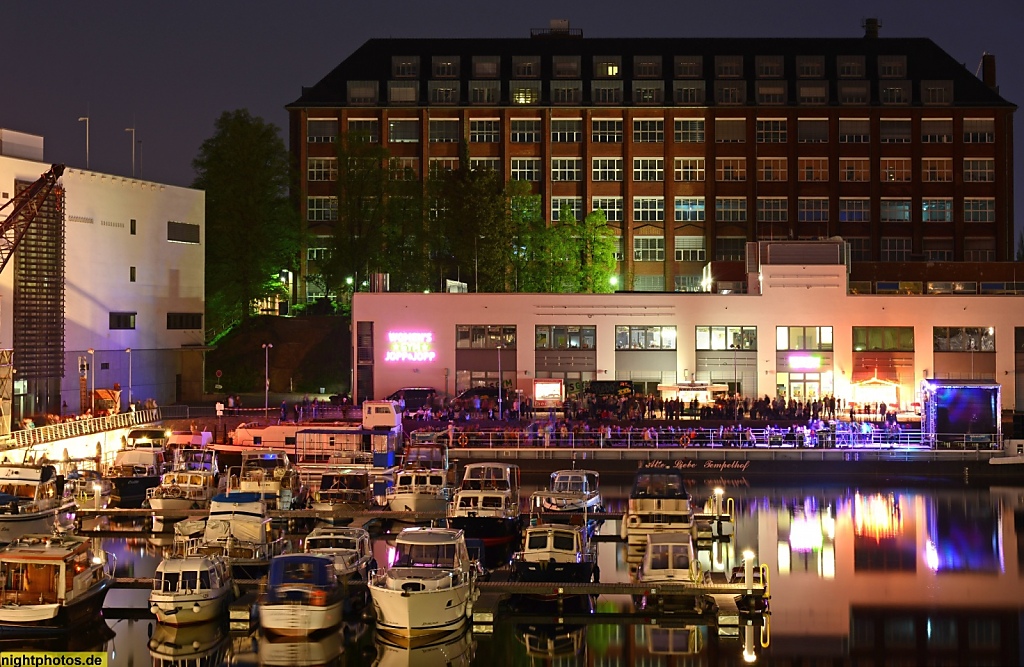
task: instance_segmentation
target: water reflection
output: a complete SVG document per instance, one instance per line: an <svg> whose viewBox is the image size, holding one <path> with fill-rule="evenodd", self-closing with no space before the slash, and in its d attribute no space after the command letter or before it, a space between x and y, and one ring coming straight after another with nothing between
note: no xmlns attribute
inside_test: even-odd
<svg viewBox="0 0 1024 667"><path fill-rule="evenodd" d="M667 656L679 656L687 665L744 664L744 652L762 662L801 661L813 655L825 660L961 664L969 660L991 664L1021 664L1021 580L1024 569L1024 488L961 489L785 487L777 488L733 486L726 493L735 499L735 533L729 541L717 541L696 553L702 567L722 577L741 565L745 548L756 552L758 564L765 564L771 589L769 626L747 626L726 615L664 614L638 608L628 595L602 595L592 607L551 609L531 600L502 608L490 633L463 631L428 646L406 649L374 636L372 628L356 617L339 631L313 641L270 641L257 634L236 635L216 625L172 630L150 620L131 620L146 612L148 591L120 589L108 593L106 619L53 638L0 641L0 649L106 650L114 667L175 664L255 664L416 665L449 664L593 665L674 664ZM98 537L102 547L118 555L118 576L151 577L169 543L164 536L146 536L146 527L129 525L130 537ZM609 520L603 528L598 557L604 583L629 582L626 544L611 540L619 532L617 523ZM389 538L385 536L374 543L377 562L388 562ZM612 488L601 488L610 507L622 507L623 498ZM712 493L703 482L693 490L698 500ZM718 599L721 610L729 599Z"/></svg>

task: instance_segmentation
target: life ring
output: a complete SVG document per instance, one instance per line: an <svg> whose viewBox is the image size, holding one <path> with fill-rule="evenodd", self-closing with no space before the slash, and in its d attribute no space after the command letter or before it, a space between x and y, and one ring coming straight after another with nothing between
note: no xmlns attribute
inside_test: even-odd
<svg viewBox="0 0 1024 667"><path fill-rule="evenodd" d="M468 438L466 434L461 434L459 437L458 441L459 445L463 447L467 446L468 442Z"/></svg>
<svg viewBox="0 0 1024 667"><path fill-rule="evenodd" d="M689 442L689 440L687 436L684 435L680 437L678 442L680 446L688 446Z"/></svg>
<svg viewBox="0 0 1024 667"><path fill-rule="evenodd" d="M166 493L167 497L172 498L180 498L182 495L182 489L176 485L172 485L167 489Z"/></svg>

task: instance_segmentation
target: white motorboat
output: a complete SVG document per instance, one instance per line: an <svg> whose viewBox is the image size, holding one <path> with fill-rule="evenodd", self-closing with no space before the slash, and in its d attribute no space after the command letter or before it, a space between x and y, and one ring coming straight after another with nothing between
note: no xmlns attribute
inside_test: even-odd
<svg viewBox="0 0 1024 667"><path fill-rule="evenodd" d="M104 599L113 579L115 557L99 549L94 549L91 538L63 533L23 535L0 550L0 633L15 629L37 628L68 629L77 624L89 622L100 614Z"/></svg>
<svg viewBox="0 0 1024 667"><path fill-rule="evenodd" d="M376 569L371 564L373 556L368 532L363 528L351 527L318 526L304 539L303 552L328 556L333 559L335 572L340 580L345 581L352 579L365 579L368 569Z"/></svg>
<svg viewBox="0 0 1024 667"><path fill-rule="evenodd" d="M223 557L233 569L233 573L240 579L244 573L258 573L266 568L272 558L283 553L287 541L272 526L262 494L237 492L216 495L211 501L208 519L182 521L175 524L175 540L177 551L185 555L215 555Z"/></svg>
<svg viewBox="0 0 1024 667"><path fill-rule="evenodd" d="M148 435L142 436L139 431L131 432L127 440L128 446L116 453L114 461L107 469L105 475L113 484L112 500L118 507L127 508L141 507L147 496L147 491L160 483L161 477L168 467L165 458L164 444L167 440L156 437L162 431L148 430L140 430Z"/></svg>
<svg viewBox="0 0 1024 667"><path fill-rule="evenodd" d="M513 554L511 565L513 579L526 582L551 582L588 583L599 580L599 570L597 566L597 546L590 538L590 533L584 519L577 524L559 523L533 523L525 529L522 550Z"/></svg>
<svg viewBox="0 0 1024 667"><path fill-rule="evenodd" d="M415 466L401 468L394 476L394 486L388 489L387 498L389 509L393 511L424 512L445 512L454 488L450 483L447 470L440 468L424 468Z"/></svg>
<svg viewBox="0 0 1024 667"><path fill-rule="evenodd" d="M603 500L599 488L599 481L600 475L596 471L577 469L568 469L552 472L547 492L542 495L542 509L547 512L582 512L593 513L603 511Z"/></svg>
<svg viewBox="0 0 1024 667"><path fill-rule="evenodd" d="M228 492L251 492L261 494L266 501L269 508L284 510L303 507L306 500L304 487L301 482L299 473L293 466L287 453L282 450L261 449L257 450L242 451L242 466L229 470Z"/></svg>
<svg viewBox="0 0 1024 667"><path fill-rule="evenodd" d="M635 570L643 557L648 534L662 532L696 532L695 514L691 496L682 470L671 467L648 466L639 469L635 474L633 487L629 496L627 510L621 523L621 537L627 541L627 560Z"/></svg>
<svg viewBox="0 0 1024 667"><path fill-rule="evenodd" d="M643 559L636 572L636 580L659 591L656 598L643 596L641 607L648 608L654 599L662 609L671 606L703 611L710 601L702 589L711 583L710 572L703 569L697 557L692 531L679 532L659 532L649 534ZM666 585L675 585L670 588Z"/></svg>
<svg viewBox="0 0 1024 667"><path fill-rule="evenodd" d="M266 591L258 598L257 607L261 629L268 634L292 637L302 637L319 633L336 627L341 623L345 598L345 592L335 573L333 558L325 555L298 553L278 556L271 562Z"/></svg>
<svg viewBox="0 0 1024 667"><path fill-rule="evenodd" d="M157 513L167 510L205 509L218 491L218 479L219 473L216 451L211 448L200 448L182 447L176 451L172 471L164 474L158 486L147 490L146 504Z"/></svg>
<svg viewBox="0 0 1024 667"><path fill-rule="evenodd" d="M164 558L157 568L149 598L150 608L160 624L177 625L204 623L218 618L233 595L233 579L227 563L220 557L215 555L207 556L195 555Z"/></svg>
<svg viewBox="0 0 1024 667"><path fill-rule="evenodd" d="M376 617L377 632L391 635L407 646L417 646L429 642L433 638L460 628L471 613L471 606L475 593L475 564L470 561L463 531L444 528L413 527L405 529L396 537L394 559L390 566L371 575L369 586Z"/></svg>
<svg viewBox="0 0 1024 667"><path fill-rule="evenodd" d="M34 533L47 534L56 529L64 530L72 526L75 516L76 503L63 476L58 474L55 466L45 463L43 458L33 459L30 452L25 455L24 463L11 463L6 458L12 454L5 455L5 462L0 465L0 544L12 542L21 536Z"/></svg>
<svg viewBox="0 0 1024 667"><path fill-rule="evenodd" d="M461 484L448 506L447 515L449 525L454 528L464 530L468 538L479 539L486 548L491 550L492 559L513 546L520 536L520 510L519 506L520 472L518 465L499 463L474 463L466 466Z"/></svg>

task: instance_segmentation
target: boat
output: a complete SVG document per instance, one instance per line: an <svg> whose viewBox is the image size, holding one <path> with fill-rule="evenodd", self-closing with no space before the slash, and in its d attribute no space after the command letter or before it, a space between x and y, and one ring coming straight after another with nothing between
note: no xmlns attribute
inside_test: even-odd
<svg viewBox="0 0 1024 667"><path fill-rule="evenodd" d="M89 537L56 532L22 535L0 550L0 633L16 630L37 629L68 630L77 624L83 624L100 615L105 597L114 577L115 557L95 547Z"/></svg>
<svg viewBox="0 0 1024 667"><path fill-rule="evenodd" d="M128 437L127 447L117 452L113 463L106 469L105 476L110 480L114 487L111 498L112 502L119 508L140 508L146 499L148 490L157 486L161 482L161 477L168 467L165 458L164 440L152 439L140 435L136 438ZM138 430L130 433L139 434Z"/></svg>
<svg viewBox="0 0 1024 667"><path fill-rule="evenodd" d="M446 528L411 527L402 530L396 538L393 561L387 568L371 574L369 589L376 616L376 632L390 635L405 646L415 647L430 643L431 639L462 627L471 612L471 603L475 593L475 564L470 560L463 531Z"/></svg>
<svg viewBox="0 0 1024 667"><path fill-rule="evenodd" d="M373 504L373 485L369 470L344 470L322 474L319 487L312 495L311 508L318 511L331 512L337 509L360 510L366 510L371 508Z"/></svg>
<svg viewBox="0 0 1024 667"><path fill-rule="evenodd" d="M335 573L342 582L354 579L365 579L369 569L375 569L375 565L369 535L365 529L353 527L317 526L304 540L303 551L307 553L329 556L334 560Z"/></svg>
<svg viewBox="0 0 1024 667"><path fill-rule="evenodd" d="M597 546L591 539L586 519L575 524L565 523L542 523L531 520L531 525L524 530L522 550L513 554L511 564L512 577L518 581L556 583L588 583L599 580L599 570L597 566Z"/></svg>
<svg viewBox="0 0 1024 667"><path fill-rule="evenodd" d="M217 494L219 474L216 451L211 448L195 448L186 446L175 450L174 461L171 472L165 473L158 486L147 490L146 504L157 513L169 510L207 509L211 499Z"/></svg>
<svg viewBox="0 0 1024 667"><path fill-rule="evenodd" d="M519 506L520 472L518 465L499 463L473 463L466 466L461 484L448 506L447 515L449 526L465 531L466 537L479 540L487 550L488 562L507 557L507 550L514 546L520 535L520 510Z"/></svg>
<svg viewBox="0 0 1024 667"><path fill-rule="evenodd" d="M283 554L273 559L270 565L266 591L258 598L257 605L260 627L265 633L290 637L302 637L319 633L337 627L341 622L346 594L335 572L333 558L325 555L304 553Z"/></svg>
<svg viewBox="0 0 1024 667"><path fill-rule="evenodd" d="M56 528L63 530L70 528L74 523L76 504L63 476L58 474L56 467L48 463L44 456L34 457L32 452L26 452L21 463L13 463L8 460L11 453L6 454L0 468L0 544L12 542L21 536L32 533L49 533Z"/></svg>
<svg viewBox="0 0 1024 667"><path fill-rule="evenodd" d="M157 623L153 629L148 645L153 667L214 667L224 664L230 644L230 638L219 621L210 621L206 623L186 626L177 626Z"/></svg>
<svg viewBox="0 0 1024 667"><path fill-rule="evenodd" d="M386 634L376 634L375 643L377 652L376 659L373 663L373 667L468 667L473 664L476 646L472 633L466 627L444 634L427 643L416 647L408 647L394 641Z"/></svg>
<svg viewBox="0 0 1024 667"><path fill-rule="evenodd" d="M80 468L76 465L65 474L65 485L69 493L74 499L78 507L98 509L107 508L112 501L113 487L112 481L102 476L100 471L90 468Z"/></svg>
<svg viewBox="0 0 1024 667"><path fill-rule="evenodd" d="M261 494L252 492L220 493L211 500L208 518L181 521L175 524L175 551L184 555L219 556L225 559L231 567L233 576L237 578L261 578L272 558L283 553L286 545L285 539L274 530L267 512L267 505Z"/></svg>
<svg viewBox="0 0 1024 667"><path fill-rule="evenodd" d="M599 473L593 470L571 469L554 471L551 475L547 492L542 497L542 506L545 512L584 512L593 513L603 511L603 501L599 488Z"/></svg>
<svg viewBox="0 0 1024 667"><path fill-rule="evenodd" d="M445 468L421 467L416 465L401 467L394 475L394 486L388 489L387 500L390 511L425 512L445 512L454 489L449 479L448 472Z"/></svg>
<svg viewBox="0 0 1024 667"><path fill-rule="evenodd" d="M285 510L302 507L305 503L305 489L302 485L298 471L294 468L287 453L283 450L262 449L242 452L240 466L229 470L228 492L255 492L261 494L266 500L269 508Z"/></svg>
<svg viewBox="0 0 1024 667"><path fill-rule="evenodd" d="M227 562L217 555L193 555L164 557L154 574L153 587L149 596L150 609L160 624L179 625L203 623L219 618L233 594L234 589L232 575Z"/></svg>
<svg viewBox="0 0 1024 667"><path fill-rule="evenodd" d="M660 466L646 466L637 470L621 525L621 537L627 541L627 559L632 569L638 565L643 556L648 534L660 532L696 532L696 525L692 498L685 481L683 471L677 468Z"/></svg>
<svg viewBox="0 0 1024 667"><path fill-rule="evenodd" d="M651 533L647 537L647 544L642 561L637 569L635 577L637 582L660 590L655 594L642 596L640 607L647 610L655 601L659 609L685 609L699 612L707 610L714 601L703 592L703 588L711 584L710 572L703 569L697 557L692 531ZM674 585L675 591L666 592L665 585Z"/></svg>

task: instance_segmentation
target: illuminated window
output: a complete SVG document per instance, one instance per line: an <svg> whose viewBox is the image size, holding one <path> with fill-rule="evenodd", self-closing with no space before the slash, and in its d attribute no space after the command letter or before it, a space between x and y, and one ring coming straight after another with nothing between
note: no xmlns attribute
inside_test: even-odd
<svg viewBox="0 0 1024 667"><path fill-rule="evenodd" d="M758 158L758 180L764 182L784 182L788 180L788 171L787 158Z"/></svg>

